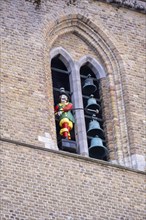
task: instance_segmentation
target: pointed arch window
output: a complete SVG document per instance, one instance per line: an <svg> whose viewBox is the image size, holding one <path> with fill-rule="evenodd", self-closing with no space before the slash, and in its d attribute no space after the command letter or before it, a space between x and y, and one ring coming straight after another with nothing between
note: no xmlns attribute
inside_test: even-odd
<svg viewBox="0 0 146 220"><path fill-rule="evenodd" d="M84 115L86 127L87 139L89 155L91 157L98 159L108 160L108 152L106 143L105 139L103 123L104 123L103 117L102 106L100 78L97 78L94 72L90 66L92 65L88 62L87 61L80 69L80 75L82 91L83 104L84 108Z"/></svg>
<svg viewBox="0 0 146 220"><path fill-rule="evenodd" d="M70 72L65 65L61 60L59 55L58 55L52 59L51 64L52 76L53 88L54 102L54 106L57 106L59 99L60 93L60 89L63 88L65 89L65 93L67 94L70 99L71 103L72 102L71 97L72 94L70 88L70 82L69 78ZM56 127L56 131L58 147L61 149L61 138L62 138L60 134L60 129L58 117L57 116L55 121ZM70 132L71 140L75 141L75 132L74 127L72 128ZM68 148L68 150L73 151L72 149Z"/></svg>
<svg viewBox="0 0 146 220"><path fill-rule="evenodd" d="M105 73L101 65L94 59L86 57L82 58L79 62L73 62L69 54L62 48L58 48L51 52L51 66L53 86L54 104L55 105L57 104L60 90L63 87L70 98L70 100L73 104L72 113L75 119L75 123L74 127L71 131L71 139L76 142L78 147L76 152L82 155L104 160L108 161L108 152L104 134L103 127L102 107L101 106L102 102L100 94L100 78L104 77ZM95 87L97 91L86 93L84 92L83 88L89 76L92 80ZM96 103L96 106L100 108L97 109L86 109L90 98L93 98ZM59 135L60 129L56 118L56 126L57 142L60 149L60 141L62 137ZM95 129L95 133L89 132L91 124L98 125L100 129ZM97 147L100 155L94 155L97 154L96 149ZM92 147L92 154L90 151ZM98 134L102 132L102 135Z"/></svg>

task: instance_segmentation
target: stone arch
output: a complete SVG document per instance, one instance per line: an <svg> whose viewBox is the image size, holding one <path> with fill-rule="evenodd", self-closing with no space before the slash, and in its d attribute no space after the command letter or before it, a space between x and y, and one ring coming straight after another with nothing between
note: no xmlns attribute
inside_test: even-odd
<svg viewBox="0 0 146 220"><path fill-rule="evenodd" d="M56 56L59 55L59 59L64 63L68 71L71 72L75 71L75 64L70 54L62 47L55 47L57 48L53 48L50 52L50 60ZM73 91L73 86L72 81L73 81L72 77L74 76L70 75L69 80L70 80L70 84L71 94Z"/></svg>
<svg viewBox="0 0 146 220"><path fill-rule="evenodd" d="M127 124L125 104L124 99L123 92L126 88L123 89L122 77L122 73L125 72L123 63L118 51L112 42L104 32L90 19L81 14L69 14L71 15L66 15L53 20L50 25L48 29L47 28L45 32L46 46L46 60L50 59L49 55L49 51L51 50L53 43L57 40L58 36L65 34L72 33L79 37L91 47L96 54L100 55L103 64L106 70L108 79L107 86L109 89L109 97L111 105L110 109L112 116L112 127L113 131L114 146L116 154L115 158L116 158L115 162L119 163L119 164L131 167L132 166L131 162L130 143Z"/></svg>
<svg viewBox="0 0 146 220"><path fill-rule="evenodd" d="M70 55L65 49L61 47L56 47L58 48L53 48L50 52L50 57L52 61L52 57L53 58L58 55L60 56L59 59L65 64L67 69L69 70L67 71L71 71L74 65L73 59L72 59Z"/></svg>
<svg viewBox="0 0 146 220"><path fill-rule="evenodd" d="M98 63L96 59L86 55L87 56L82 57L79 61L79 63L78 61L79 68L85 64L87 63L87 64L94 73L97 79L100 79L106 77L106 74L104 69L100 63L99 62Z"/></svg>

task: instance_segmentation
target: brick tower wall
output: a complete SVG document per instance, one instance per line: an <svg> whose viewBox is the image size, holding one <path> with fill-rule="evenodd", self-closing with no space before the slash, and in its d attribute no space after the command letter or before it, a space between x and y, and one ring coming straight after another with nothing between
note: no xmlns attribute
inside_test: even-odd
<svg viewBox="0 0 146 220"><path fill-rule="evenodd" d="M122 141L118 141L119 147L122 142L125 150L125 157L129 155L126 148L130 149L130 154L140 155L144 155L144 97L144 74L145 70L144 57L144 37L145 23L144 14L124 8L118 8L105 3L93 1L76 1L75 5L68 5L66 1L45 1L37 11L32 3L25 1L2 1L2 8L3 12L2 21L2 52L1 56L2 82L1 91L2 89L1 109L2 137L39 145L44 146L38 139L39 135L43 136L45 132L50 133L52 140L56 140L53 110L53 104L51 74L50 69L49 51L54 47L59 46L63 46L70 54L76 60L86 53L90 54L103 64L109 77L103 85L104 89L105 113L108 144L111 150L113 149L113 137L115 134L112 130L112 125L111 121L116 120L117 115L111 117L111 107L114 115L114 106L110 107L109 93L117 96L117 101L112 101L121 103L121 98L118 99L120 92L125 102L119 107L119 117L117 124L117 130L121 130L121 134L117 133L116 139L123 135ZM79 36L75 35L72 31L65 34L62 30L55 33L51 39L51 31L57 23L62 22L72 14L73 19L83 17L83 21L90 25L92 20L97 27L97 31L101 36L104 32L104 40L107 40L111 50L114 54L123 69L121 73L122 88L118 87L115 90L115 85L119 83L115 76L114 87L109 81L112 74L112 70L108 70L108 63L102 54L98 53ZM122 117L121 107L122 106L126 118L125 122ZM124 126L120 129L119 124ZM124 133L127 128L128 133Z"/></svg>
<svg viewBox="0 0 146 220"><path fill-rule="evenodd" d="M2 154L1 197L1 220L8 220L12 219L19 220L49 220L53 219L60 220L65 220L69 219L74 220L95 220L108 219L115 220L119 219L136 220L140 220L145 219L144 211L145 207L144 185L145 177L142 172L135 172L119 167L108 165L104 162L91 159L84 158L80 156L73 156L68 153L55 153L47 151L24 147L20 145L2 143Z"/></svg>
<svg viewBox="0 0 146 220"><path fill-rule="evenodd" d="M1 0L2 14L1 37L2 41L1 52L1 116L2 180L2 219L24 219L33 220L38 219L43 220L48 219L130 219L135 220L144 219L144 173L91 159L58 151L45 150L40 138L48 132L50 140L50 148L57 149L54 116L52 86L50 66L50 52L52 48L62 46L69 52L74 60L79 60L86 52L98 60L105 67L108 77L102 81L102 93L104 101L104 115L106 122L106 129L108 145L111 151L111 159L115 161L115 146L119 148L119 158L122 152L125 158L134 156L143 160L144 154L144 110L145 94L144 89L145 57L144 48L145 18L143 13L121 7L116 7L103 2L90 0L76 1L76 4L68 4L68 0L44 1L37 11L32 3L22 0ZM96 44L90 39L98 34ZM136 160L131 168L138 168ZM82 35L83 29L86 24L88 28ZM89 37L89 28L93 35ZM144 170L143 161L141 170ZM115 129L113 133L113 123ZM64 24L67 26L65 31Z"/></svg>

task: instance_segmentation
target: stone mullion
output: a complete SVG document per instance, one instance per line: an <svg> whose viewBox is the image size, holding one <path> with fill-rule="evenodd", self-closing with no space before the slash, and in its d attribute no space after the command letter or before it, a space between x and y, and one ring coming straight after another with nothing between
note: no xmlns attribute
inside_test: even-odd
<svg viewBox="0 0 146 220"><path fill-rule="evenodd" d="M75 125L76 131L75 131L77 135L76 137L77 139L79 149L78 149L80 154L84 156L88 156L89 155L88 150L87 138L85 121L84 116L83 102L82 98L81 85L80 77L79 68L77 63L76 62L72 69L72 72L70 76L71 84L71 89L73 93L72 98L73 104L74 102L74 106L75 112L74 110L75 116L75 121L76 119Z"/></svg>

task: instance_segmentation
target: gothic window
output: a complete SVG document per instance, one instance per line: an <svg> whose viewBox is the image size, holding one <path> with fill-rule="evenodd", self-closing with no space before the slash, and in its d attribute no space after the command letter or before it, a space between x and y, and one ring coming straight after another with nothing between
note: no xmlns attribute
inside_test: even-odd
<svg viewBox="0 0 146 220"><path fill-rule="evenodd" d="M52 59L51 64L52 75L53 87L54 102L54 106L58 106L57 105L59 101L60 91L61 88L64 88L65 92L68 96L70 100L71 101L72 101L71 98L70 86L69 77L70 73L67 69L63 62L59 59L59 55ZM61 138L60 133L60 129L58 121L58 120L57 116L55 121L56 125L56 127L57 141L60 148L60 142ZM73 128L70 132L71 138L73 140L75 140L75 136L74 127Z"/></svg>
<svg viewBox="0 0 146 220"><path fill-rule="evenodd" d="M103 125L104 120L103 122L102 104L100 83L100 79L96 77L94 73L90 67L89 68L90 64L88 62L80 68L80 76L81 80L82 94L84 110L85 123L86 125L87 139L89 154L89 156L98 159L108 160L108 152L106 144Z"/></svg>
<svg viewBox="0 0 146 220"><path fill-rule="evenodd" d="M108 160L108 152L106 144L103 125L102 106L102 101L100 93L100 75L103 70L100 65L97 70L95 66L93 67L90 62L87 61L80 65L79 63L77 64L72 61L67 61L59 52L53 56L51 62L52 80L53 84L54 106L58 107L58 103L60 95L60 89L64 88L66 94L69 99L69 102L73 103L73 109L71 110L72 114L75 119L75 123L73 129L70 129L71 141L76 142L77 146L77 150L75 151L71 148L66 149L62 147L60 143L62 138L60 130L59 122L57 117L55 117L56 124L56 128L57 140L59 148L67 151L72 152L78 153L85 156L89 156L97 159ZM63 127L62 131L66 131L66 127Z"/></svg>

